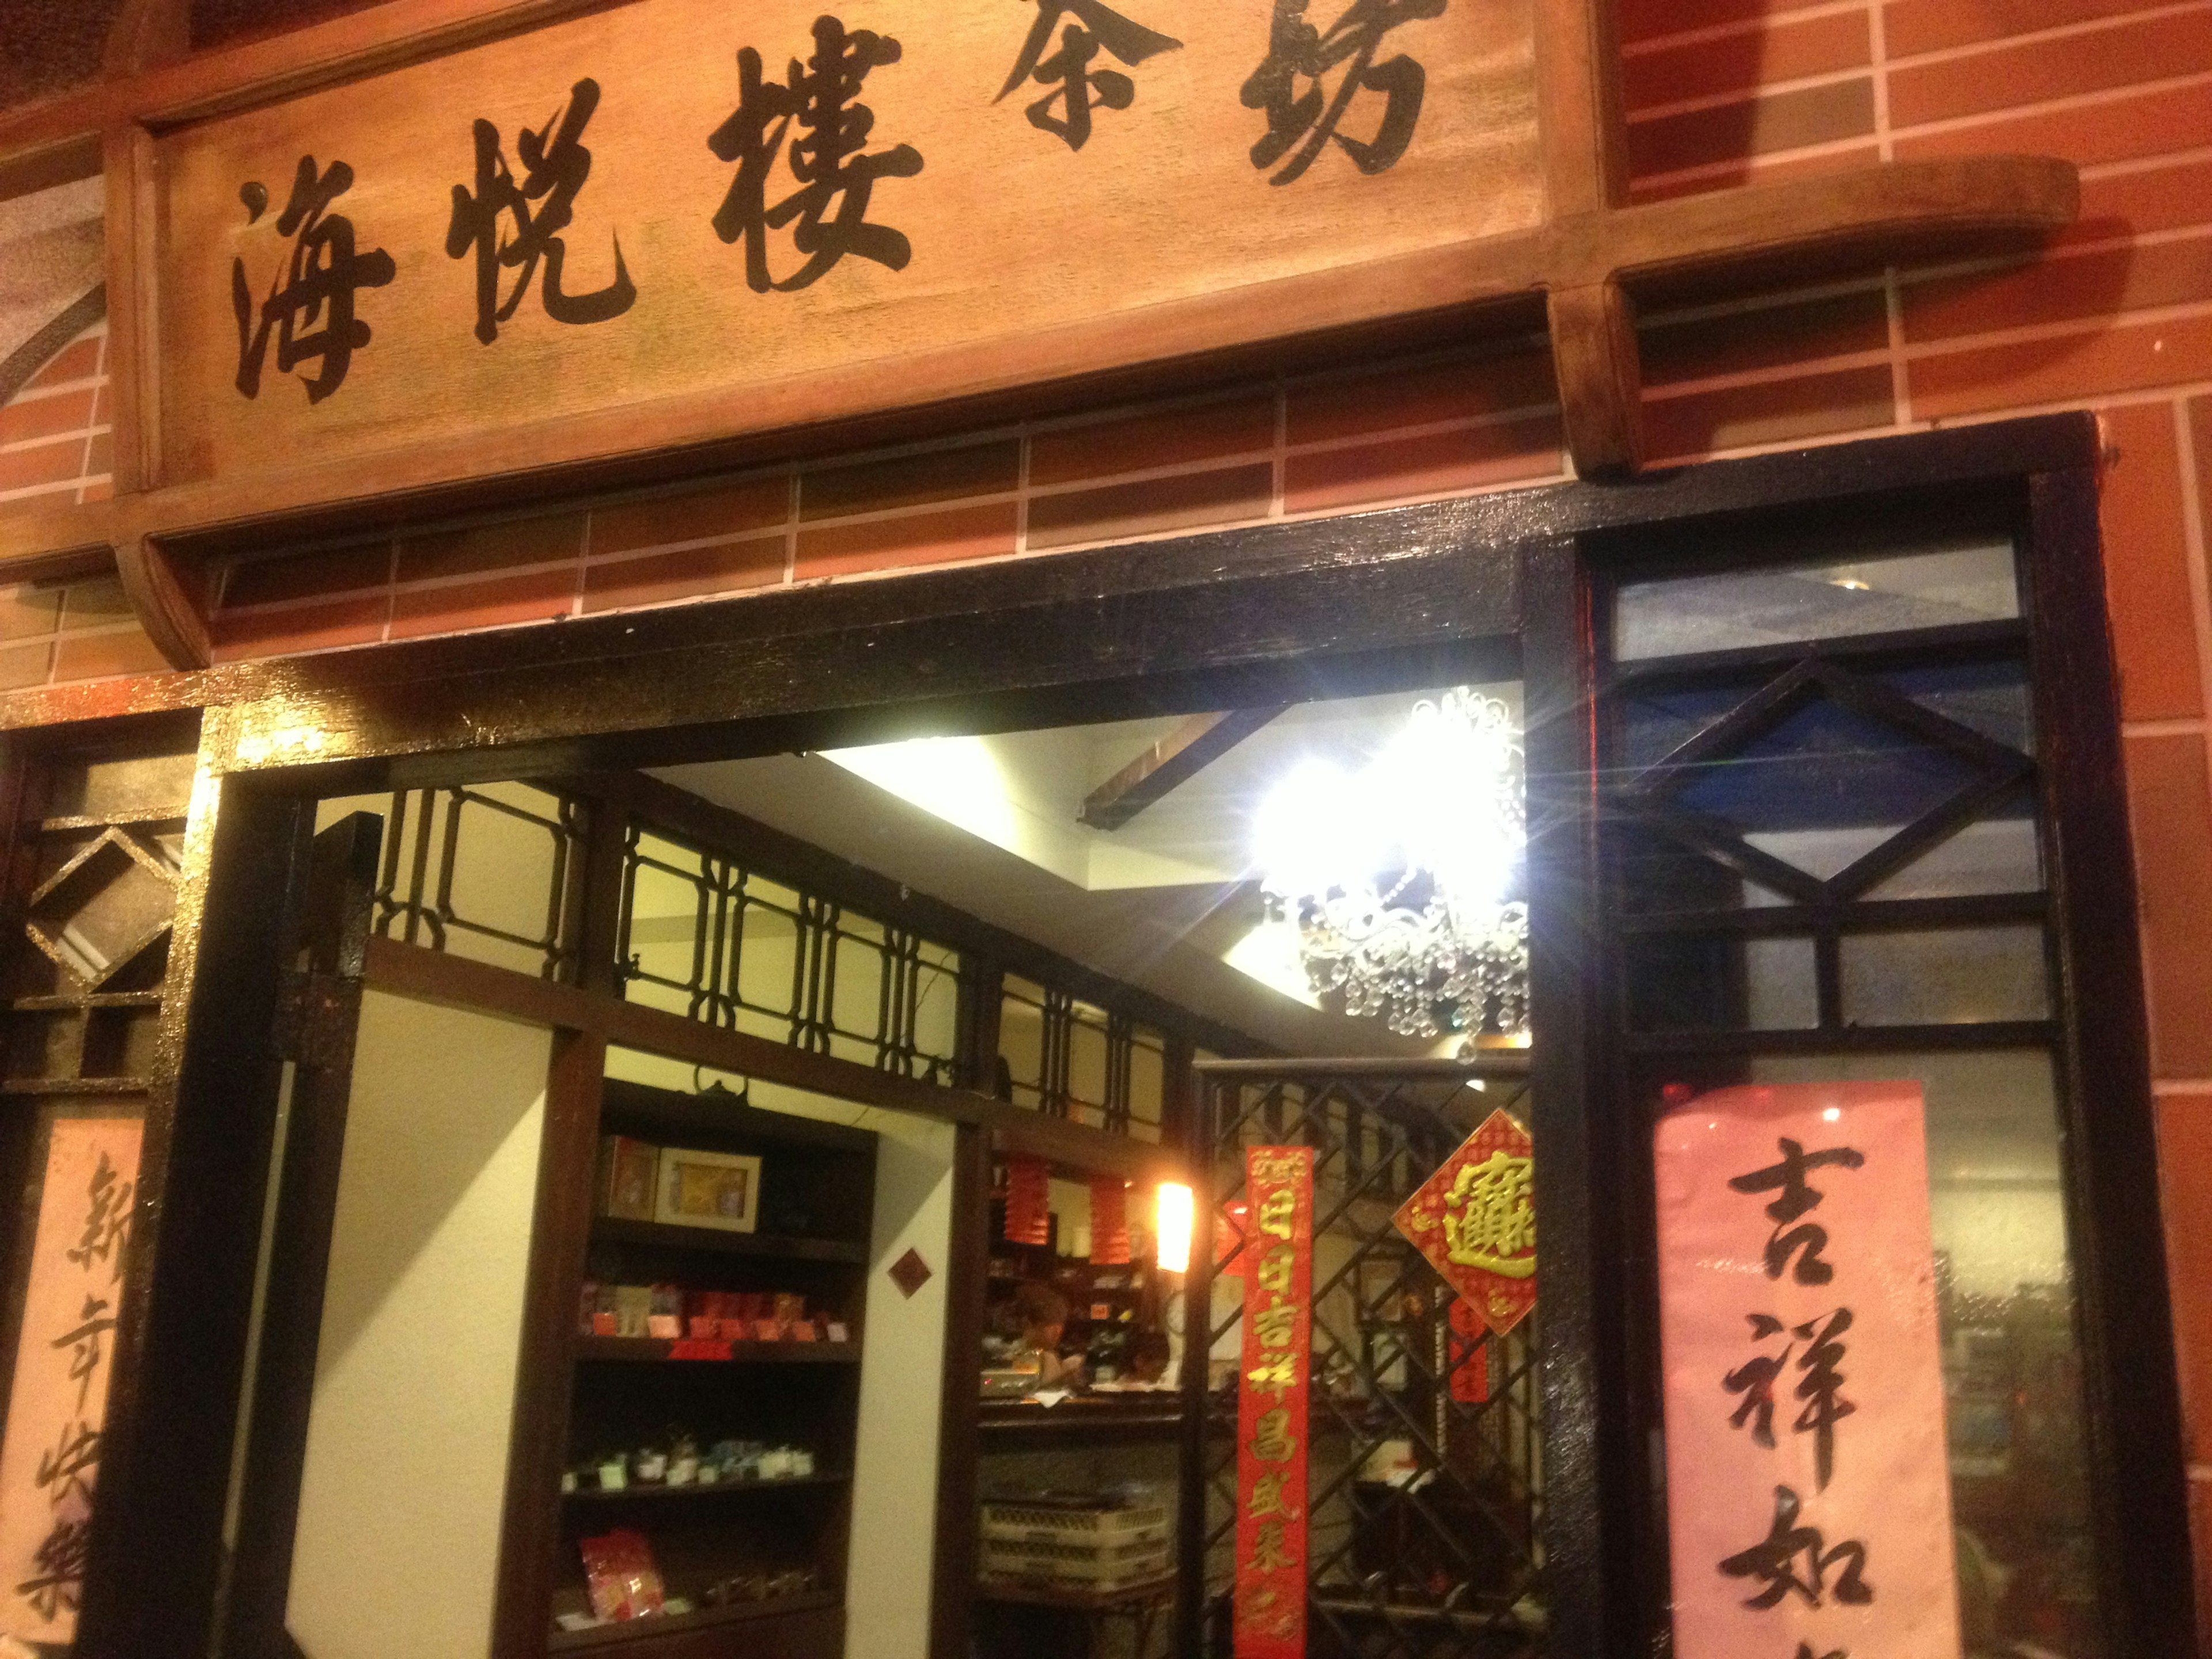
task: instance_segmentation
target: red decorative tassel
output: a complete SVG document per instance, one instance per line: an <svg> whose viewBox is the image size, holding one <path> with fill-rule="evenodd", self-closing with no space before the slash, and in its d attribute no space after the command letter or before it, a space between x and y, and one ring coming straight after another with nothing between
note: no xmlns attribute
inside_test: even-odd
<svg viewBox="0 0 2212 1659"><path fill-rule="evenodd" d="M1127 1224L1126 1187L1120 1176L1094 1176L1090 1182L1091 1226L1091 1261L1095 1266L1125 1265L1131 1261L1131 1243Z"/></svg>
<svg viewBox="0 0 2212 1659"><path fill-rule="evenodd" d="M1450 1355L1459 1361L1450 1371L1450 1395L1459 1403L1482 1404L1489 1401L1489 1346L1483 1340L1488 1329L1479 1310L1455 1295L1449 1308L1449 1324L1455 1338L1449 1346Z"/></svg>
<svg viewBox="0 0 2212 1659"><path fill-rule="evenodd" d="M1048 1167L1042 1158L1014 1155L1008 1159L1007 1200L1005 1229L1006 1241L1020 1245L1042 1246L1050 1243L1050 1216L1048 1197Z"/></svg>

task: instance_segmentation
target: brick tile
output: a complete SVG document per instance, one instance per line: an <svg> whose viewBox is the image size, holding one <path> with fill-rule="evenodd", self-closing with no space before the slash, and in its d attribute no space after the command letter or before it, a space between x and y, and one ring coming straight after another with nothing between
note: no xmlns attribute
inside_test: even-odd
<svg viewBox="0 0 2212 1659"><path fill-rule="evenodd" d="M1919 417L1939 417L2078 400L2122 392L2212 377L2212 317L2128 324L2014 344L1974 348L1917 359L1909 367L1913 411Z"/></svg>
<svg viewBox="0 0 2212 1659"><path fill-rule="evenodd" d="M0 492L76 481L82 474L86 444L79 436L0 454Z"/></svg>
<svg viewBox="0 0 2212 1659"><path fill-rule="evenodd" d="M118 577L95 577L70 584L65 590L59 627L64 633L132 619L134 614Z"/></svg>
<svg viewBox="0 0 2212 1659"><path fill-rule="evenodd" d="M1863 146L1808 155L1795 155L1739 160L1735 165L1687 179L1662 175L1656 180L1644 179L1631 180L1630 200L1638 203L1708 192L1747 184L1833 173L1875 164L1881 160L1879 146L1871 141Z"/></svg>
<svg viewBox="0 0 2212 1659"><path fill-rule="evenodd" d="M401 583L495 571L522 565L573 561L580 556L584 524L581 513L487 524L462 530L408 537L399 542L397 574Z"/></svg>
<svg viewBox="0 0 2212 1659"><path fill-rule="evenodd" d="M394 639L426 634L485 629L543 621L568 615L576 581L573 568L552 568L500 576L481 581L428 587L401 588L394 594L390 633Z"/></svg>
<svg viewBox="0 0 2212 1659"><path fill-rule="evenodd" d="M787 538L778 530L765 536L586 566L583 607L586 612L672 601L777 584L783 580Z"/></svg>
<svg viewBox="0 0 2212 1659"><path fill-rule="evenodd" d="M2212 934L2212 793L2208 792L2205 741L2197 736L2132 737L2125 740L2126 775L2135 848L2155 1073L2163 1077L2212 1077L2212 954L2203 945Z"/></svg>
<svg viewBox="0 0 2212 1659"><path fill-rule="evenodd" d="M2191 1519L2196 1565L2197 1601L2200 1627L2212 1607L2212 1479L2202 1479L2192 1476L2189 1482Z"/></svg>
<svg viewBox="0 0 2212 1659"><path fill-rule="evenodd" d="M93 388L84 389L0 406L0 444L12 444L63 432L81 432L91 423L95 397Z"/></svg>
<svg viewBox="0 0 2212 1659"><path fill-rule="evenodd" d="M590 549L593 556L733 535L783 525L789 516L791 483L787 475L777 474L712 489L636 501L594 509L591 515Z"/></svg>
<svg viewBox="0 0 2212 1659"><path fill-rule="evenodd" d="M1871 61L1869 23L1864 13L1837 13L1816 17L1770 23L1766 27L1627 58L1622 64L1624 104L1631 111L1864 66Z"/></svg>
<svg viewBox="0 0 2212 1659"><path fill-rule="evenodd" d="M800 481L800 517L804 520L957 500L964 497L1013 491L1018 482L1019 449L1018 441L1006 441L804 472Z"/></svg>
<svg viewBox="0 0 2212 1659"><path fill-rule="evenodd" d="M0 639L15 639L54 633L58 626L61 592L58 587L41 587L23 584L0 588Z"/></svg>
<svg viewBox="0 0 2212 1659"><path fill-rule="evenodd" d="M368 588L384 590L391 582L392 557L390 543L380 542L305 555L241 562L233 567L222 588L221 605L226 608L306 599Z"/></svg>
<svg viewBox="0 0 2212 1659"><path fill-rule="evenodd" d="M1653 321L1638 331L1645 385L1662 386L1883 349L1888 344L1887 300L1879 288L1774 305L1747 306L1723 314L1681 322Z"/></svg>
<svg viewBox="0 0 2212 1659"><path fill-rule="evenodd" d="M1856 79L1768 95L1630 125L1626 131L1628 166L1632 175L1653 174L1871 135L1875 130L1873 88L1870 78Z"/></svg>
<svg viewBox="0 0 2212 1659"><path fill-rule="evenodd" d="M1308 512L1385 500L1419 498L1557 475L1562 471L1561 430L1557 414L1545 414L1522 420L1290 456L1285 465L1285 510Z"/></svg>
<svg viewBox="0 0 2212 1659"><path fill-rule="evenodd" d="M1927 64L1893 69L1889 76L1889 109L1893 126L1899 129L2212 69L2212 11L2194 10L2119 22L2094 32L2025 42Z"/></svg>
<svg viewBox="0 0 2212 1659"><path fill-rule="evenodd" d="M210 622L216 660L225 661L281 656L343 646L380 641L391 597L380 592L246 614L231 611L218 612Z"/></svg>
<svg viewBox="0 0 2212 1659"><path fill-rule="evenodd" d="M2212 565L2212 394L2192 398L2186 408L2193 451L2191 459L2195 471L2202 534L2200 544L2209 563Z"/></svg>
<svg viewBox="0 0 2212 1659"><path fill-rule="evenodd" d="M113 444L112 430L103 429L94 432L88 447L84 471L87 477L112 474L113 467Z"/></svg>
<svg viewBox="0 0 2212 1659"><path fill-rule="evenodd" d="M1467 419L1557 404L1558 395L1552 358L1547 346L1409 368L1391 368L1358 376L1325 379L1291 386L1286 392L1286 438L1291 445L1378 434L1413 426Z"/></svg>
<svg viewBox="0 0 2212 1659"><path fill-rule="evenodd" d="M802 529L799 534L794 573L799 580L915 565L1012 554L1015 545L1018 509L1012 501L976 504L856 523Z"/></svg>
<svg viewBox="0 0 2212 1659"><path fill-rule="evenodd" d="M1886 47L1893 60L2104 17L2116 16L2148 9L2155 0L1892 0L1884 9Z"/></svg>
<svg viewBox="0 0 2212 1659"><path fill-rule="evenodd" d="M112 494L112 478L106 476L87 478L78 495L78 500L87 503L110 499Z"/></svg>
<svg viewBox="0 0 2212 1659"><path fill-rule="evenodd" d="M2205 141L2205 91L2198 86L2124 94L2069 108L1969 123L1934 134L1899 136L1893 147L1899 160L1997 152L2048 155L2087 166L2203 147Z"/></svg>
<svg viewBox="0 0 2212 1659"><path fill-rule="evenodd" d="M2082 180L2081 216L2076 223L2047 240L2046 248L2059 249L2072 244L2212 222L2212 159L2199 159Z"/></svg>
<svg viewBox="0 0 2212 1659"><path fill-rule="evenodd" d="M1269 510L1273 488L1272 466L1258 464L1031 499L1029 508L1028 546L1036 550L1087 542L1101 542L1263 517Z"/></svg>
<svg viewBox="0 0 2212 1659"><path fill-rule="evenodd" d="M1624 43L1660 38L1675 33L1784 15L1804 4L1806 0L1620 0L1617 15L1619 33Z"/></svg>
<svg viewBox="0 0 2212 1659"><path fill-rule="evenodd" d="M2101 478L2100 516L2111 623L2119 665L2124 717L2134 720L2197 717L2204 711L2204 696L2195 641L2180 458L2171 404L2154 403L2107 411L2104 417L2106 437L2118 455Z"/></svg>
<svg viewBox="0 0 2212 1659"><path fill-rule="evenodd" d="M88 635L64 635L58 643L53 678L58 684L124 675L172 672L169 665L143 632L133 630Z"/></svg>
<svg viewBox="0 0 2212 1659"><path fill-rule="evenodd" d="M42 388L90 377L97 372L102 344L100 335L76 340L54 356L26 383L27 388Z"/></svg>
<svg viewBox="0 0 2212 1659"><path fill-rule="evenodd" d="M1648 451L1654 459L1677 459L1731 447L1888 428L1895 422L1895 409L1889 372L1886 367L1872 367L1701 392L1646 403L1644 413Z"/></svg>
<svg viewBox="0 0 2212 1659"><path fill-rule="evenodd" d="M2008 270L1910 283L1902 295L1905 339L1913 343L2075 319L2115 316L2127 311L2191 303L2212 298L2212 234L2146 246L2040 258Z"/></svg>
<svg viewBox="0 0 2212 1659"><path fill-rule="evenodd" d="M1273 392L1163 411L1147 410L1117 419L1036 433L1031 439L1029 477L1032 486L1059 484L1205 459L1272 449L1275 437L1276 406Z"/></svg>
<svg viewBox="0 0 2212 1659"><path fill-rule="evenodd" d="M12 690L46 684L51 675L53 645L52 640L42 640L0 647L0 690Z"/></svg>
<svg viewBox="0 0 2212 1659"><path fill-rule="evenodd" d="M2195 1462L2212 1462L2212 1094L2160 1097L2156 1102L2160 1186L2188 1459ZM2199 1534L2200 1544L2212 1544L2212 1539Z"/></svg>

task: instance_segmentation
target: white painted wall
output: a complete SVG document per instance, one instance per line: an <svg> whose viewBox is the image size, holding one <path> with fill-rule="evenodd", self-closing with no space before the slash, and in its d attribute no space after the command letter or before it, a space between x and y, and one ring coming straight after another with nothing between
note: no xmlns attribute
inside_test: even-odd
<svg viewBox="0 0 2212 1659"><path fill-rule="evenodd" d="M951 1124L753 1080L748 1096L756 1107L872 1130L879 1138L863 1352L847 1601L848 1659L925 1659L927 1652L951 1221L951 1170L956 1131ZM689 1092L718 1080L737 1091L746 1079L630 1050L611 1049L606 1069L612 1077ZM910 1300L903 1297L886 1272L910 1247L919 1251L933 1275Z"/></svg>
<svg viewBox="0 0 2212 1659"><path fill-rule="evenodd" d="M551 1034L544 1030L370 991L363 1000L286 1621L307 1659L482 1659L487 1650Z"/></svg>

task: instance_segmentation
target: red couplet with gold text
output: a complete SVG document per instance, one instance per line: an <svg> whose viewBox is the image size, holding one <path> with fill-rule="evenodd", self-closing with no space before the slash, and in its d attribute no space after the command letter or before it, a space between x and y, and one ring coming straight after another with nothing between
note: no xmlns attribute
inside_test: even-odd
<svg viewBox="0 0 2212 1659"><path fill-rule="evenodd" d="M1307 1455L1314 1151L1309 1147L1254 1147L1247 1150L1248 1216L1242 1265L1245 1283L1238 1428L1234 1659L1304 1659L1306 1626Z"/></svg>

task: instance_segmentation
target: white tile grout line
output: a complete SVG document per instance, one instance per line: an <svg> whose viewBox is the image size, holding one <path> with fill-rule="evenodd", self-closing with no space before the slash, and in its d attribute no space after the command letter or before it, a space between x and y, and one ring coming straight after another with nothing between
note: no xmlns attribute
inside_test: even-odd
<svg viewBox="0 0 2212 1659"><path fill-rule="evenodd" d="M1029 551L1029 518L1032 489L1031 472L1033 456L1032 434L1025 430L1018 440L1016 494L1015 498L1016 514L1014 556L1024 556Z"/></svg>
<svg viewBox="0 0 2212 1659"><path fill-rule="evenodd" d="M1911 125L1900 130L1906 137L1946 134L2012 119L2049 113L2062 113L2147 94L2189 89L2212 82L2212 71L2195 71L2071 94L2035 102L1979 111Z"/></svg>
<svg viewBox="0 0 2212 1659"><path fill-rule="evenodd" d="M2137 720L2122 720L2120 729L2123 738L2204 736L2209 729L2207 720L2200 716Z"/></svg>
<svg viewBox="0 0 2212 1659"><path fill-rule="evenodd" d="M1273 398L1273 441L1271 454L1271 484L1270 518L1280 520L1286 511L1289 445L1287 431L1288 393L1285 381L1279 371L1276 377Z"/></svg>
<svg viewBox="0 0 2212 1659"><path fill-rule="evenodd" d="M1860 10L1865 0L1839 0L1838 3L1809 5L1798 9L1770 13L1756 17L1690 29L1626 43L1620 49L1623 58L1632 58L1690 46L1708 44L1741 34L1757 33Z"/></svg>
<svg viewBox="0 0 2212 1659"><path fill-rule="evenodd" d="M1893 402L1893 425L1903 430L1913 424L1910 378L1905 356L1901 279L1899 268L1893 264L1884 267L1882 283L1887 356ZM1867 20L1878 159L1885 162L1894 160L1894 143L1891 128L1888 60L1886 27L1886 0L1869 0Z"/></svg>
<svg viewBox="0 0 2212 1659"><path fill-rule="evenodd" d="M789 586L796 582L796 562L799 522L801 477L800 469L793 465L786 466L787 495L783 585Z"/></svg>
<svg viewBox="0 0 2212 1659"><path fill-rule="evenodd" d="M579 549L574 559L574 577L571 590L569 616L573 617L583 615L586 575L591 566L591 547L592 526L595 514L586 506L582 514L583 520L579 540Z"/></svg>
<svg viewBox="0 0 2212 1659"><path fill-rule="evenodd" d="M1769 82L1638 107L1623 114L1624 125L1632 126L1652 123L1680 116L1731 107L1766 99L1844 84L1869 77L1869 65L1858 64L1842 69Z"/></svg>

